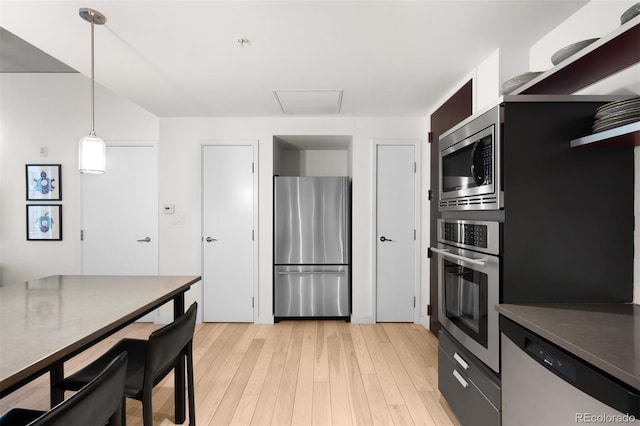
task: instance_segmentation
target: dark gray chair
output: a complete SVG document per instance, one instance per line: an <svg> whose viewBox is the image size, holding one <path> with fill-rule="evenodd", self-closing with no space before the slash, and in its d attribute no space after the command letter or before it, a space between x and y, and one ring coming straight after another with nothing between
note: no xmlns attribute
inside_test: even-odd
<svg viewBox="0 0 640 426"><path fill-rule="evenodd" d="M127 365L127 353L121 353L98 372L97 376L79 389L77 393L48 411L40 411L17 408L11 410L0 419L0 425L5 426L103 426L108 423L112 425L121 425L123 416L123 395Z"/></svg>
<svg viewBox="0 0 640 426"><path fill-rule="evenodd" d="M143 420L144 426L152 426L153 422L152 399L152 389L186 357L189 410L189 425L195 426L195 410L192 342L195 326L197 307L195 302L186 312L172 323L151 333L148 340L130 339L122 339L101 357L76 373L55 384L54 388L65 390L77 390L90 381L103 367L114 354L125 351L129 354L125 384L124 396L141 401L143 406ZM126 403L123 401L123 414L126 410Z"/></svg>

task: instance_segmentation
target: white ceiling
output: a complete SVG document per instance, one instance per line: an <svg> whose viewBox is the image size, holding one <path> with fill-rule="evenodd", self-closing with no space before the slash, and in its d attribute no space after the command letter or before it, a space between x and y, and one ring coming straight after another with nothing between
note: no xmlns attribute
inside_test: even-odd
<svg viewBox="0 0 640 426"><path fill-rule="evenodd" d="M90 75L90 25L78 16L79 7L95 8L107 17L106 25L95 27L95 78L98 83L135 102L158 116L278 116L283 114L273 91L343 91L340 116L425 116L435 104L497 48L528 48L585 4L587 0L502 0L344 1L338 0L310 1L230 0L226 1L146 0L136 1L0 0L0 26L85 75ZM249 40L243 46L236 41L240 36Z"/></svg>

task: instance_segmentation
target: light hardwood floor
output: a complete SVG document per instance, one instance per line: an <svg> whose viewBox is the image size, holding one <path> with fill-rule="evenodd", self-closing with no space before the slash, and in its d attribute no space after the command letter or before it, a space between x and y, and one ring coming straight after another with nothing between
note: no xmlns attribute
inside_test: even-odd
<svg viewBox="0 0 640 426"><path fill-rule="evenodd" d="M197 324L194 339L196 421L200 425L458 425L437 388L437 339L420 325L389 323L367 325L350 324L343 321L283 321L273 325L226 323ZM42 377L0 401L0 411L5 412L13 406L46 410L48 402L48 377ZM66 363L65 372L71 372L85 364L122 337L145 338L157 325L135 323ZM173 378L170 376L154 389L154 424L173 425ZM127 425L142 425L141 403L127 399Z"/></svg>

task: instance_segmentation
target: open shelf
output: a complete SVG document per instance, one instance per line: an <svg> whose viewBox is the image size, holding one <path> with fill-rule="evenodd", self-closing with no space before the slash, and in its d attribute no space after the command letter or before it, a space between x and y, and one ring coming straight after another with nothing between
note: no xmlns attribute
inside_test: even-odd
<svg viewBox="0 0 640 426"><path fill-rule="evenodd" d="M632 123L600 132L577 139L571 141L570 147L576 147L599 143L627 145L640 146L640 121Z"/></svg>
<svg viewBox="0 0 640 426"><path fill-rule="evenodd" d="M640 62L640 16L637 16L619 27L614 31L598 40L514 91L512 94L571 94L621 70Z"/></svg>
<svg viewBox="0 0 640 426"><path fill-rule="evenodd" d="M515 90L511 95L540 94L569 95L581 89L633 65L640 63L640 16L636 16L615 30ZM576 147L601 143L611 144L640 146L640 122L636 122L590 135L571 141L570 146Z"/></svg>

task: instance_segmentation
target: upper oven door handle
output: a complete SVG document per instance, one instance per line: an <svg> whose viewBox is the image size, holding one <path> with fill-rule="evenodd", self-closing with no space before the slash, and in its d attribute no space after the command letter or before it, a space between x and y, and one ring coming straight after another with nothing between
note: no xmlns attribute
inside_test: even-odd
<svg viewBox="0 0 640 426"><path fill-rule="evenodd" d="M446 258L463 261L469 263L481 266L486 266L486 259L474 259L466 257L451 253L446 249L431 248L431 252L432 251L441 255Z"/></svg>

